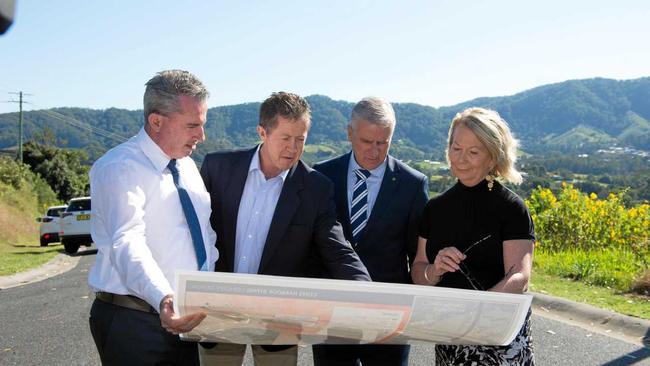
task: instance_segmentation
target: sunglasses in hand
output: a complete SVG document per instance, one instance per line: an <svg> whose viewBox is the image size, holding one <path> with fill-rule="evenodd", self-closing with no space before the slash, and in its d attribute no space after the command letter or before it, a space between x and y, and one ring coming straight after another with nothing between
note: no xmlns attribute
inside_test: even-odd
<svg viewBox="0 0 650 366"><path fill-rule="evenodd" d="M478 280L473 275L465 263L462 260L459 264L459 270L461 274L465 277L475 291L476 290L485 291L485 289ZM463 254L466 254L473 248L486 240L492 236L490 234L470 245L463 252Z"/></svg>

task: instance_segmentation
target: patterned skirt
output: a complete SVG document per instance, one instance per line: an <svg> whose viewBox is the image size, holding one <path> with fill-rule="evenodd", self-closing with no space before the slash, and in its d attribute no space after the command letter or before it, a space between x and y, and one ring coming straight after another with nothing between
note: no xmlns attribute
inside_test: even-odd
<svg viewBox="0 0 650 366"><path fill-rule="evenodd" d="M529 310L525 321L520 331L511 344L504 346L444 345L436 345L435 350L436 366L455 366L459 365L468 366L481 366L485 365L506 366L514 365L521 366L534 366L534 360L532 342L530 330L530 321L531 311Z"/></svg>

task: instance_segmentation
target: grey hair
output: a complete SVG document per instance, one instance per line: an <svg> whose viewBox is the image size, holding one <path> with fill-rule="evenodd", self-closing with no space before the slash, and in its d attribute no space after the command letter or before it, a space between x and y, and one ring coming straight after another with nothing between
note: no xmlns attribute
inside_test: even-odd
<svg viewBox="0 0 650 366"><path fill-rule="evenodd" d="M380 98L374 97L365 97L354 106L351 115L351 119L349 126L354 130L356 130L356 125L359 120L363 120L383 127L390 127L392 132L394 130L396 122L395 113L390 103Z"/></svg>
<svg viewBox="0 0 650 366"><path fill-rule="evenodd" d="M164 115L168 115L174 112L179 112L178 96L183 95L191 97L198 101L205 101L209 96L209 92L203 84L195 75L183 70L165 70L158 73L146 83L146 87L143 99L145 123L151 113L158 113Z"/></svg>
<svg viewBox="0 0 650 366"><path fill-rule="evenodd" d="M486 148L495 163L494 167L490 173L494 175L500 176L507 181L519 185L522 181L522 176L515 166L517 158L517 150L519 146L519 142L513 136L507 123L496 111L477 107L473 107L456 114L449 129L447 149L446 150L447 160L449 163L449 150L453 141L453 134L458 126L463 125L473 132Z"/></svg>

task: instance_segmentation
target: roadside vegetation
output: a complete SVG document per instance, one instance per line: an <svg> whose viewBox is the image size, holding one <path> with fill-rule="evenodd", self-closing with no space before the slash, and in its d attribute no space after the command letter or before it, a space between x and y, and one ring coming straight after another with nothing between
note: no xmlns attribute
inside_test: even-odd
<svg viewBox="0 0 650 366"><path fill-rule="evenodd" d="M35 219L42 216L47 207L67 202L70 198L87 195L89 191L88 174L87 156L83 151L57 148L51 142L41 143L30 141L24 144L24 165L8 157L0 157L0 275L8 275L36 267L48 261L63 250L60 244L56 245L53 243L46 247L40 247L39 238L39 225Z"/></svg>
<svg viewBox="0 0 650 366"><path fill-rule="evenodd" d="M605 287L586 284L583 282L547 274L536 264L532 275L530 291L559 297L577 302L589 304L596 307L610 310L619 313L650 320L650 299L648 296L638 295L631 293L624 293L609 287Z"/></svg>
<svg viewBox="0 0 650 366"><path fill-rule="evenodd" d="M571 185L564 183L556 196L550 189L540 188L535 189L527 202L536 227L537 242L535 250L533 284L533 291L542 291L574 300L612 309L619 312L650 319L650 206L647 202L630 207L624 206L625 192L611 194L605 199L600 199L594 194L583 193Z"/></svg>
<svg viewBox="0 0 650 366"><path fill-rule="evenodd" d="M39 244L39 228L35 218L40 216L48 206L59 202L56 195L47 183L39 176L31 171L27 165L21 164L11 159L2 157L0 161L0 275L8 275L43 264L55 256L60 251L60 246L53 246L41 248Z"/></svg>

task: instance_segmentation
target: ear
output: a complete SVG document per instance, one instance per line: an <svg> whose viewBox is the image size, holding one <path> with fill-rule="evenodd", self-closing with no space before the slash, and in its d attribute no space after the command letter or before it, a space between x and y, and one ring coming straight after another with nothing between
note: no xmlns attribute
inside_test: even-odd
<svg viewBox="0 0 650 366"><path fill-rule="evenodd" d="M258 125L257 128L257 132L260 139L263 143L265 142L268 136L266 131L263 127Z"/></svg>
<svg viewBox="0 0 650 366"><path fill-rule="evenodd" d="M490 169L488 173L491 173L495 171L497 164L496 165L496 160L493 158L492 157L489 163Z"/></svg>
<svg viewBox="0 0 650 366"><path fill-rule="evenodd" d="M163 123L162 119L165 117L157 113L150 113L147 120L152 130L156 132L159 132Z"/></svg>
<svg viewBox="0 0 650 366"><path fill-rule="evenodd" d="M347 130L348 137L348 141L352 142L353 129L352 129L351 125L348 125Z"/></svg>

